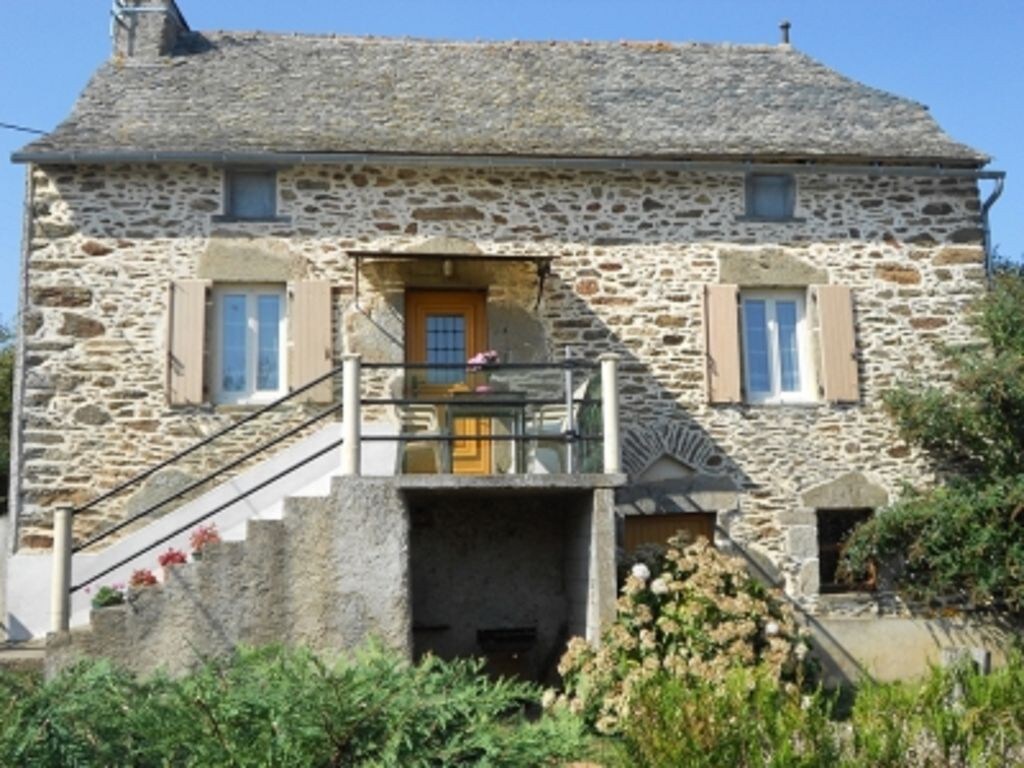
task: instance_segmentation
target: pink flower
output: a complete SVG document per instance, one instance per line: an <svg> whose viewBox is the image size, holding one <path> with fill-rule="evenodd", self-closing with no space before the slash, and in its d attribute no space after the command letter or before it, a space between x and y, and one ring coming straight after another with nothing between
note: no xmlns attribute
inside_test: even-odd
<svg viewBox="0 0 1024 768"><path fill-rule="evenodd" d="M470 370L479 370L483 367L497 365L500 361L499 353L493 349L478 353L467 360L467 365L470 366Z"/></svg>

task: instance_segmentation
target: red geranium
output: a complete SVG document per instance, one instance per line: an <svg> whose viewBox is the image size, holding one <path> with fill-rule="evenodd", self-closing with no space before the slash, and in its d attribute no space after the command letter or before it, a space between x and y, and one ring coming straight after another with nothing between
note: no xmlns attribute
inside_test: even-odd
<svg viewBox="0 0 1024 768"><path fill-rule="evenodd" d="M159 555L158 560L161 567L167 567L180 564L185 564L187 561L187 555L182 551L170 547L167 551Z"/></svg>
<svg viewBox="0 0 1024 768"><path fill-rule="evenodd" d="M155 585L158 583L156 576L150 569L145 568L135 570L132 574L129 581L129 585L134 588L138 588Z"/></svg>

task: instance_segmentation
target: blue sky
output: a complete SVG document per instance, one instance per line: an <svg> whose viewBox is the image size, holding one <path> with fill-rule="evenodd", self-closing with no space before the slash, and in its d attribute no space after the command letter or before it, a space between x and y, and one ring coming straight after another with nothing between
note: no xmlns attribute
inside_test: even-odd
<svg viewBox="0 0 1024 768"><path fill-rule="evenodd" d="M359 3L336 0L248 0L241 2L178 0L193 29L245 29L466 39L631 39L755 43L776 43L780 19L790 19L794 46L854 79L925 103L949 134L993 156L991 167L1008 172L1006 191L992 213L993 237L1001 253L1020 258L1024 250L1024 92L1024 4L1018 0L898 0L706 0L501 0L365 0ZM109 0L4 0L0 33L0 121L49 130L65 117L94 68L109 54ZM31 139L29 135L0 129L0 318L9 319L16 313L24 169L8 163L9 154Z"/></svg>

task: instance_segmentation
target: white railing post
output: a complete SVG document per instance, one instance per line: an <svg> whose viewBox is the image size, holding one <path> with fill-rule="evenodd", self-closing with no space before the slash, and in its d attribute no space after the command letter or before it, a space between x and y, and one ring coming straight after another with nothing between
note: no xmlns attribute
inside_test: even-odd
<svg viewBox="0 0 1024 768"><path fill-rule="evenodd" d="M618 364L620 357L614 354L605 354L600 357L601 371L603 450L603 471L608 474L621 472L621 444L619 402Z"/></svg>
<svg viewBox="0 0 1024 768"><path fill-rule="evenodd" d="M69 630L70 624L71 552L72 540L72 510L65 508L56 509L53 516L52 549L51 620L51 632L65 632Z"/></svg>
<svg viewBox="0 0 1024 768"><path fill-rule="evenodd" d="M361 355L347 352L343 357L343 419L344 429L342 451L342 466L341 470L343 475L359 475L361 470Z"/></svg>

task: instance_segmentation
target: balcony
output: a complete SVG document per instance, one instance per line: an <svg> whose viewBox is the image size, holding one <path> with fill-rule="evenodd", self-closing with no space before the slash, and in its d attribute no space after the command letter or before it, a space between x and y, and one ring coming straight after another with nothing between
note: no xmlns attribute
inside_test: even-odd
<svg viewBox="0 0 1024 768"><path fill-rule="evenodd" d="M493 362L448 364L361 364L357 356L348 356L344 363L343 386L345 433L343 443L343 474L358 474L368 468L370 474L423 475L557 475L590 474L618 471L617 359L610 357L598 362L567 358L563 362L514 364ZM378 451L370 469L358 454L369 443L391 443L392 452ZM392 425L382 433L362 428L382 423ZM393 472L386 471L389 462L393 462Z"/></svg>

